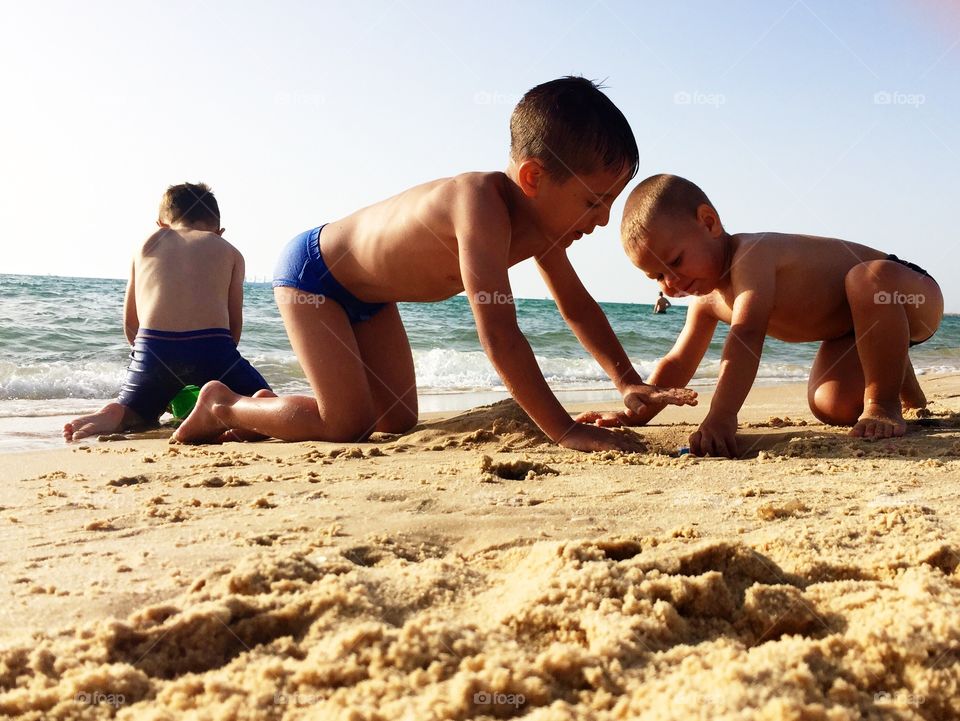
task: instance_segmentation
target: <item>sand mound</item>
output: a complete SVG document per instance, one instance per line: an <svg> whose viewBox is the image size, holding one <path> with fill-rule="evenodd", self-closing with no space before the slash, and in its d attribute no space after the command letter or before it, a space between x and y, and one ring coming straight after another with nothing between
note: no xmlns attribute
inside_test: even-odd
<svg viewBox="0 0 960 721"><path fill-rule="evenodd" d="M38 638L33 645L0 652L0 714L31 719L420 719L482 719L516 717L534 720L712 718L956 718L960 711L960 575L926 563L900 568L886 579L811 583L785 573L767 558L739 543L620 538L575 542L542 542L459 557L432 543L379 537L348 549L310 548L294 552L265 549L237 565L208 573L172 603L150 607L126 619L79 630L71 637ZM943 549L943 557L956 557L956 549ZM865 568L863 577L882 575Z"/></svg>
<svg viewBox="0 0 960 721"><path fill-rule="evenodd" d="M531 448L542 445L551 445L550 441L515 401L510 399L489 405L478 407L447 419L419 425L411 432L400 437L399 442L403 444L422 445L434 450L456 447L468 448L490 443L498 444L503 450Z"/></svg>

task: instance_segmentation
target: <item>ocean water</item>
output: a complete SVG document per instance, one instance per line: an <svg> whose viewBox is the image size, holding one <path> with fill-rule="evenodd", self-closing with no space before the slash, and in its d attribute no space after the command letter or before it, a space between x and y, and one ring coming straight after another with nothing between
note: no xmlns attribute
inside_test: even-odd
<svg viewBox="0 0 960 721"><path fill-rule="evenodd" d="M130 352L122 330L122 308L125 284L123 280L0 275L0 419L40 418L91 411L106 399L115 398ZM502 397L504 387L481 349L467 300L460 296L442 302L425 304L401 304L401 313L412 345L422 410L464 408L480 400ZM517 300L518 322L533 348L548 383L563 396L590 399L615 396L609 380L564 324L552 300ZM281 394L308 392L307 383L290 347L268 283L250 283L245 288L245 321L240 350ZM665 315L653 315L649 304L604 303L603 308L634 365L646 377L672 344L684 322L685 308L675 306ZM789 344L767 339L757 381L763 383L805 380L818 344ZM936 337L910 352L919 373L960 370L960 316L946 316ZM726 327L721 324L692 385L708 386L716 380ZM2 443L5 424L0 424L0 450L11 445Z"/></svg>

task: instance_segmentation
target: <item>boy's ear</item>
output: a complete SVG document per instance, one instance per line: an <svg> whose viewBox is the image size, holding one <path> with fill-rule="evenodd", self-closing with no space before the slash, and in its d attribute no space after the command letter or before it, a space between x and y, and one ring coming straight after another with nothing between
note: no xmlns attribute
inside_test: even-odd
<svg viewBox="0 0 960 721"><path fill-rule="evenodd" d="M698 220L708 231L712 237L718 237L723 234L723 227L716 210L708 204L701 204L697 209L697 216Z"/></svg>
<svg viewBox="0 0 960 721"><path fill-rule="evenodd" d="M545 175L545 171L541 162L536 159L527 159L520 164L517 171L517 181L523 193L528 197L537 197L539 193L541 184Z"/></svg>
<svg viewBox="0 0 960 721"><path fill-rule="evenodd" d="M157 226L161 228L168 228L170 227L169 223L167 223L158 218L156 222Z"/></svg>
<svg viewBox="0 0 960 721"><path fill-rule="evenodd" d="M225 231L225 228L219 228L216 232L216 233L218 236L222 236Z"/></svg>

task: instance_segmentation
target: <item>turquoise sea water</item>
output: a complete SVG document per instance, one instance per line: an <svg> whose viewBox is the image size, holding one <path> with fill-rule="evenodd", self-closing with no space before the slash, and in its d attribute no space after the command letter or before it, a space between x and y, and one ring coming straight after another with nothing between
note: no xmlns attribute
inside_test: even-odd
<svg viewBox="0 0 960 721"><path fill-rule="evenodd" d="M0 275L0 418L49 416L91 410L101 401L116 396L129 353L122 329L122 308L125 282L120 280ZM502 384L481 349L466 298L456 297L439 303L401 305L401 312L412 344L423 408L440 407L429 399L443 397L448 408L457 406L456 398L462 394L502 390ZM519 324L530 342L550 385L560 391L611 389L611 383L562 321L552 300L517 300ZM245 291L245 322L240 351L254 363L278 393L307 392L307 384L292 352L268 284L248 284ZM650 304L601 304L635 366L646 376L672 344L684 322L685 308L676 306L664 315L652 315ZM789 344L767 339L758 379L759 383L806 379L817 344ZM954 371L960 369L960 316L946 316L937 336L910 353L919 372ZM726 328L721 325L693 384L708 385L715 379Z"/></svg>

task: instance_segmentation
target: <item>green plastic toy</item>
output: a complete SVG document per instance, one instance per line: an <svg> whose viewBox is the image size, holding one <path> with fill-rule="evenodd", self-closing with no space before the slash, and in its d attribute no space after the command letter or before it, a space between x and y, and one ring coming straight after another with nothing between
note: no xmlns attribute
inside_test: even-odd
<svg viewBox="0 0 960 721"><path fill-rule="evenodd" d="M197 385L188 385L183 388L170 402L168 409L175 419L182 420L186 418L196 405L200 389Z"/></svg>

